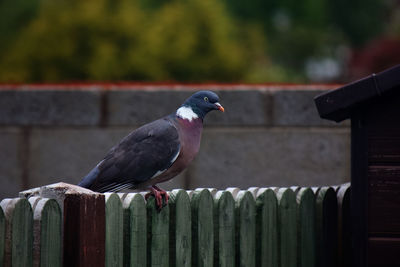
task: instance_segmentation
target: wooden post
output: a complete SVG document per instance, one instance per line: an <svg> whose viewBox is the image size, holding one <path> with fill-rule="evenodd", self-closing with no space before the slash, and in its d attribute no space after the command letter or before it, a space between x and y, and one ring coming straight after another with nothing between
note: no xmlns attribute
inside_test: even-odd
<svg viewBox="0 0 400 267"><path fill-rule="evenodd" d="M103 267L105 263L105 199L103 194L93 192L78 186L64 183L58 183L46 186L40 188L40 197L53 198L59 203L63 213L63 260L64 266L74 266L78 267L89 266L96 266Z"/></svg>
<svg viewBox="0 0 400 267"><path fill-rule="evenodd" d="M351 118L351 181L353 190L351 196L352 224L353 248L353 265L359 267L367 266L367 262L368 222L367 218L368 198L368 181L367 177L368 169L368 148L366 122L364 111L356 110Z"/></svg>
<svg viewBox="0 0 400 267"><path fill-rule="evenodd" d="M64 266L104 266L105 260L105 205L104 196L96 194L91 195L70 193L66 195L64 202Z"/></svg>

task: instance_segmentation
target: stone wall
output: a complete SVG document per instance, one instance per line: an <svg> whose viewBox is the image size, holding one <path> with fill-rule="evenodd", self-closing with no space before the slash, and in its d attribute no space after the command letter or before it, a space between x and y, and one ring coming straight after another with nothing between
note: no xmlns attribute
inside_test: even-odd
<svg viewBox="0 0 400 267"><path fill-rule="evenodd" d="M226 109L226 113L214 112L206 117L201 148L197 157L187 170L175 179L162 185L165 189L208 187L223 188L235 186L245 188L252 186L331 185L349 181L350 165L350 134L349 123L336 124L320 119L313 102L313 97L325 90L336 88L331 86L299 86L213 85L108 85L40 85L0 86L0 199L15 196L20 190L56 182L77 183L105 154L111 147L132 130L143 124L175 111L183 101L195 91L201 89L214 90L220 95L221 103Z"/></svg>

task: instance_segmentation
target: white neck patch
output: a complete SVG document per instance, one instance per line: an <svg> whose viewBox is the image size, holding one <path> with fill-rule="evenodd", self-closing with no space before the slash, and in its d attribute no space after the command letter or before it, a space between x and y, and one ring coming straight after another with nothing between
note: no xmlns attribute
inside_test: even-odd
<svg viewBox="0 0 400 267"><path fill-rule="evenodd" d="M181 118L184 119L191 121L198 118L198 115L193 111L191 107L188 107L185 106L181 107L177 110L176 115Z"/></svg>

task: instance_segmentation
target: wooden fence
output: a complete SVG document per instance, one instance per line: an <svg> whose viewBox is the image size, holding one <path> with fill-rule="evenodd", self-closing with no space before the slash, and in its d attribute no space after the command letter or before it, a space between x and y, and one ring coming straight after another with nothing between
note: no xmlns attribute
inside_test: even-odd
<svg viewBox="0 0 400 267"><path fill-rule="evenodd" d="M89 212L86 207L72 216L64 200L64 207L60 207L56 200L36 196L25 198L4 199L0 204L0 266L95 266L83 258L93 254L101 266L239 266L306 267L321 266L350 266L350 233L349 229L350 199L350 186L346 184L338 187L304 188L300 187L284 188L250 188L244 191L233 187L223 191L212 189L198 189L193 191L175 190L170 192L170 203L159 212L155 207L154 198L145 201L142 193L107 193L104 198L105 206L100 206L103 212L97 212L98 219L103 217L105 228L101 227L101 222L82 221L87 217L76 215ZM86 235L96 235L94 247ZM78 253L70 252L77 248Z"/></svg>

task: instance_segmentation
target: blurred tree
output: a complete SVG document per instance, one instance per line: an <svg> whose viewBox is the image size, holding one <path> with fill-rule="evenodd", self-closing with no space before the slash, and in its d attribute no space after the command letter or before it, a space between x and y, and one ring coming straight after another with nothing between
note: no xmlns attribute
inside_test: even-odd
<svg viewBox="0 0 400 267"><path fill-rule="evenodd" d="M42 0L38 14L20 33L13 44L3 51L0 66L0 81L19 82L85 80L153 80L203 81L205 80L238 81L244 78L255 56L266 58L263 47L264 39L260 31L240 27L236 28L221 3L212 0L170 1L157 8L143 9L140 1L130 0L89 0L85 1L71 0Z"/></svg>
<svg viewBox="0 0 400 267"><path fill-rule="evenodd" d="M343 46L357 47L361 46L381 32L385 23L384 17L392 5L391 1L361 0L350 1L342 0L333 1L323 0L305 0L300 2L293 0L250 0L246 1L236 0L224 0L230 12L242 22L251 21L262 26L265 34L268 38L268 46L266 50L272 61L271 65L276 69L284 69L286 73L296 73L297 80L305 79L306 64L311 59L334 58L339 61L345 60L345 56L338 56ZM346 62L338 62L338 64L346 64Z"/></svg>
<svg viewBox="0 0 400 267"><path fill-rule="evenodd" d="M26 1L24 0L0 0L0 50L4 50L8 44L11 44L14 39L19 31L34 17L39 6L39 0Z"/></svg>
<svg viewBox="0 0 400 267"><path fill-rule="evenodd" d="M354 0L350 1L344 0L337 0L333 1L328 1L329 13L329 17L332 24L344 34L351 44L352 46L359 47L363 45L381 33L385 25L388 14L390 9L393 5L392 1L362 0Z"/></svg>
<svg viewBox="0 0 400 267"><path fill-rule="evenodd" d="M384 38L387 34L392 40L399 37L399 4L395 1L357 0L351 1L305 0L301 2L293 0L221 0L97 0L35 0L26 2L21 0L0 0L0 82L37 82L83 80L201 81L243 82L304 82L310 79L310 68L322 73L321 65L329 63L328 72L345 66L356 53L348 51L360 50L375 39ZM322 75L321 82L326 76L336 80L341 72L336 70L336 74Z"/></svg>

